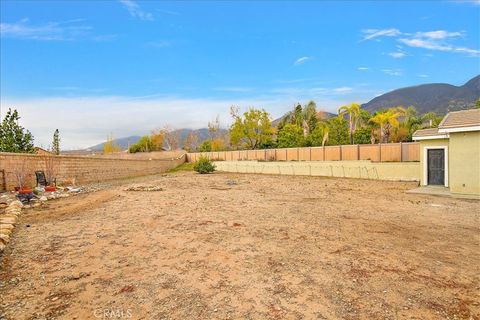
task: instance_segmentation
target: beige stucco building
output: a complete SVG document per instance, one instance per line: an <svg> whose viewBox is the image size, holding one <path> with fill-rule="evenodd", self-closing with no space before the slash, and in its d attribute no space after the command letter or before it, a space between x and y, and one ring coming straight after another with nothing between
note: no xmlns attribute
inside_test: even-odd
<svg viewBox="0 0 480 320"><path fill-rule="evenodd" d="M413 139L420 142L421 186L443 186L449 189L450 193L455 196L459 196L480 197L480 109L472 109L461 111L451 112L447 114L437 128L419 130L414 133Z"/></svg>

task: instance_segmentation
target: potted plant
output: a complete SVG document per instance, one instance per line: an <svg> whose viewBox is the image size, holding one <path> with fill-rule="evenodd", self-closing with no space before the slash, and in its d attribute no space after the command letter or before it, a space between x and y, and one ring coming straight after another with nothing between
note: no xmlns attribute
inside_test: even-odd
<svg viewBox="0 0 480 320"><path fill-rule="evenodd" d="M26 159L24 159L20 161L13 167L13 173L15 177L17 183L17 187L14 189L17 191L21 194L30 194L33 192L32 188L28 187L26 184L29 175L28 173L29 169L28 164Z"/></svg>
<svg viewBox="0 0 480 320"><path fill-rule="evenodd" d="M47 184L45 187L45 192L55 192L56 190L56 177L55 179L57 165L56 160L53 156L46 156L45 159L45 176Z"/></svg>

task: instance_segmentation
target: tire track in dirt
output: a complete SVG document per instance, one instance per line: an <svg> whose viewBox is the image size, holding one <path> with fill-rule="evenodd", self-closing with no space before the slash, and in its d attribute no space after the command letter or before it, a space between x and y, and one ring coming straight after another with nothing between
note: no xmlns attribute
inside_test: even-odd
<svg viewBox="0 0 480 320"><path fill-rule="evenodd" d="M26 211L21 222L26 223L36 223L48 220L57 219L74 214L80 213L89 210L93 209L105 203L113 200L121 196L119 191L109 190L102 190L99 191L83 194L68 198L57 199L48 202L43 206L34 210L30 210Z"/></svg>

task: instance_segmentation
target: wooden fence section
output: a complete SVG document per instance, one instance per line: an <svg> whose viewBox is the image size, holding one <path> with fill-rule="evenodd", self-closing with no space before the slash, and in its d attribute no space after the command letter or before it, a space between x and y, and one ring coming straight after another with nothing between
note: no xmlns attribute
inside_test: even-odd
<svg viewBox="0 0 480 320"><path fill-rule="evenodd" d="M411 142L407 143L398 143L358 145L349 145L318 147L287 148L279 149L245 150L196 153L191 153L187 154L187 162L195 162L202 156L214 160L237 161L247 160L266 161L341 161L364 160L370 160L373 162L411 162L420 160L420 147L418 142Z"/></svg>

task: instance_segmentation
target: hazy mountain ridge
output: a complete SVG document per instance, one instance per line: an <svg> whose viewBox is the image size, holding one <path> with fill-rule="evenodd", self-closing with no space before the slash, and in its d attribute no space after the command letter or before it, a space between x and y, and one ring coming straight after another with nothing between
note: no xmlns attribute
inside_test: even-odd
<svg viewBox="0 0 480 320"><path fill-rule="evenodd" d="M180 146L183 146L185 140L189 133L189 132L193 132L198 138L198 142L200 143L208 138L209 138L209 133L208 128L194 129L188 129L182 128L184 129L178 129L173 131L173 134L178 134L179 136ZM136 143L142 136L133 136L125 137L121 138L113 139L113 143L118 146L123 150L127 150L129 146ZM89 147L87 150L98 151L103 151L103 147L105 142ZM220 129L220 134L226 133L228 131L225 129Z"/></svg>

